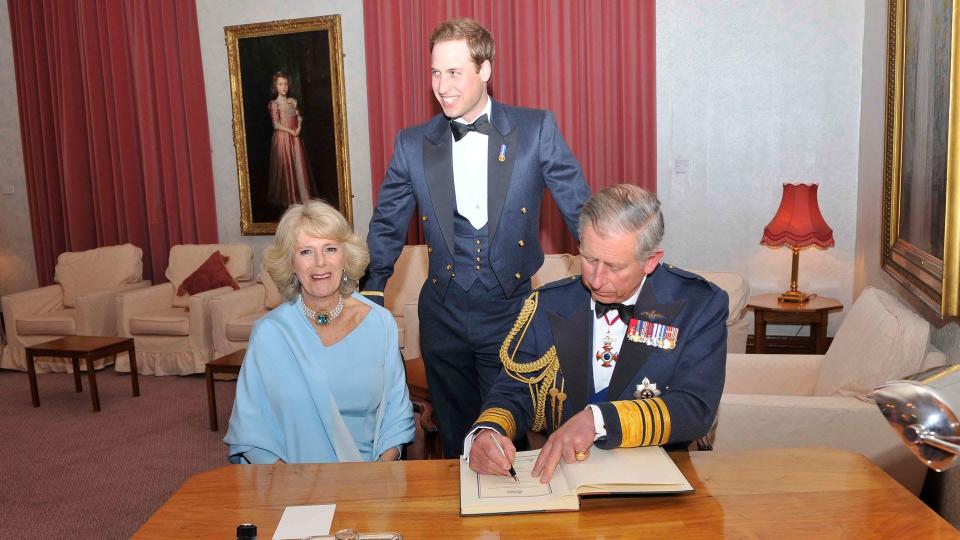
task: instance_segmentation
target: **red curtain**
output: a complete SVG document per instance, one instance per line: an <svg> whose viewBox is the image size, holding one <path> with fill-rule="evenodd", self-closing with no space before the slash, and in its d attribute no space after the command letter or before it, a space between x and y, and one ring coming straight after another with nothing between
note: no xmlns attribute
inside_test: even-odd
<svg viewBox="0 0 960 540"><path fill-rule="evenodd" d="M216 243L218 238L210 146L196 10L193 0L150 2L113 0L8 0L12 34L25 171L39 282L43 285L52 283L56 258L60 253L129 242L144 249L144 276L162 282L170 246L183 243Z"/></svg>
<svg viewBox="0 0 960 540"><path fill-rule="evenodd" d="M591 190L626 181L656 191L655 0L652 0L364 0L366 60L373 192L376 197L392 152L393 141L399 129L423 122L440 111L430 90L428 37L438 23L450 17L472 17L491 30L498 48L490 88L493 98L507 104L550 109L583 169ZM547 252L576 252L576 246L553 203L546 196L542 216L542 242ZM422 237L413 223L409 243L422 243Z"/></svg>

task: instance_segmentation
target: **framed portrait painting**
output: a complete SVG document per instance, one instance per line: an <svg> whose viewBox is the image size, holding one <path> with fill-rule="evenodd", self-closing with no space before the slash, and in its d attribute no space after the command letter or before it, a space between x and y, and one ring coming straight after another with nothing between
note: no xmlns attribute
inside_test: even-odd
<svg viewBox="0 0 960 540"><path fill-rule="evenodd" d="M960 316L960 107L960 88L957 83L960 52L958 0L888 0L888 25L882 267L891 276L941 317Z"/></svg>
<svg viewBox="0 0 960 540"><path fill-rule="evenodd" d="M285 20L225 27L230 79L234 142L236 151L241 209L241 231L243 235L273 234L280 217L289 205L319 198L338 208L352 222L352 213L345 106L340 16L332 15L305 19Z"/></svg>

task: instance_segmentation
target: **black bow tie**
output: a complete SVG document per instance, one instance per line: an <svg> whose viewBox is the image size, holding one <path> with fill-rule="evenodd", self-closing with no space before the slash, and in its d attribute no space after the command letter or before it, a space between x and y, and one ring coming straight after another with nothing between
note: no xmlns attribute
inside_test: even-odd
<svg viewBox="0 0 960 540"><path fill-rule="evenodd" d="M627 305L620 303L614 303L608 304L597 301L595 301L595 314L598 319L604 316L609 311L613 311L617 312L621 320L625 324L629 324L630 319L632 319L634 314L634 305Z"/></svg>
<svg viewBox="0 0 960 540"><path fill-rule="evenodd" d="M472 123L466 124L460 122L452 121L449 122L452 133L455 141L459 141L470 132L473 131L486 135L490 135L490 124L487 115L483 114Z"/></svg>

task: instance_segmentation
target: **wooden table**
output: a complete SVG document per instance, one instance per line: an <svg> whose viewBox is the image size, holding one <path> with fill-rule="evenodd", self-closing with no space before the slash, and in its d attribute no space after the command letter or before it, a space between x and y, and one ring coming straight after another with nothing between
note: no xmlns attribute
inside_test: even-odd
<svg viewBox="0 0 960 540"><path fill-rule="evenodd" d="M529 538L533 539L596 538L958 538L956 530L862 455L831 449L808 448L721 452L676 453L671 455L696 491L688 495L584 498L579 512L459 517L458 461L444 460L318 465L232 465L192 476L134 535L141 539L231 538L237 524L248 522L257 524L261 538L271 538L286 505L337 503L331 531L349 527L365 532L399 532L407 539L432 538Z"/></svg>
<svg viewBox="0 0 960 540"><path fill-rule="evenodd" d="M768 324L799 325L810 325L810 332L813 348L815 354L824 354L827 348L826 343L826 335L829 312L842 310L843 306L841 302L834 298L816 296L805 303L781 302L778 299L779 294L761 294L750 297L747 308L754 310L755 326L755 353L766 353L766 330Z"/></svg>
<svg viewBox="0 0 960 540"><path fill-rule="evenodd" d="M96 336L68 336L40 344L26 347L26 359L33 407L39 407L39 399L35 363L35 357L40 356L71 359L76 392L82 392L82 386L78 363L81 359L86 361L93 411L97 413L101 410L94 366L94 361L126 351L130 359L131 377L133 396L140 396L134 342L133 338Z"/></svg>
<svg viewBox="0 0 960 540"><path fill-rule="evenodd" d="M246 349L240 349L207 363L205 369L210 427L210 431L218 431L218 418L214 382L214 373L226 373L239 374L246 351Z"/></svg>

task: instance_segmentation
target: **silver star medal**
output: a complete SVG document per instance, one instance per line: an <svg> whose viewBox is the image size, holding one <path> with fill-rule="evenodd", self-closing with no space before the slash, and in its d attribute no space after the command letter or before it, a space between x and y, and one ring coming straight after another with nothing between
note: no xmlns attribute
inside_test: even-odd
<svg viewBox="0 0 960 540"><path fill-rule="evenodd" d="M649 378L645 377L640 384L636 386L636 390L633 394L634 398L639 399L648 399L659 396L661 392L657 387L657 383L651 383Z"/></svg>

